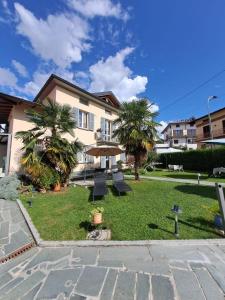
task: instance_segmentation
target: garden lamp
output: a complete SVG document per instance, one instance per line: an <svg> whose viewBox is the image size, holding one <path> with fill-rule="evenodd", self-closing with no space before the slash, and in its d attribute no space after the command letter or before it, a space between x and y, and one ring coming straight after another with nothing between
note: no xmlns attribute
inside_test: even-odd
<svg viewBox="0 0 225 300"><path fill-rule="evenodd" d="M175 231L174 233L177 238L179 237L179 232L178 219L178 215L182 213L182 212L181 208L177 205L175 204L171 210L175 215Z"/></svg>
<svg viewBox="0 0 225 300"><path fill-rule="evenodd" d="M199 173L197 174L198 178L198 186L200 183L200 178L201 174Z"/></svg>
<svg viewBox="0 0 225 300"><path fill-rule="evenodd" d="M30 209L32 206L32 199L29 199L28 202Z"/></svg>

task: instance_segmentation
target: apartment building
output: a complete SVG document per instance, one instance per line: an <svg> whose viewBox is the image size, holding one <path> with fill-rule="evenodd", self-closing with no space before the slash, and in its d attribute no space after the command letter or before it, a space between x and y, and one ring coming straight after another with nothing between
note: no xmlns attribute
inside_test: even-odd
<svg viewBox="0 0 225 300"><path fill-rule="evenodd" d="M196 119L196 140L198 147L199 148L203 148L208 146L203 142L206 140L213 138L224 138L225 136L225 107L210 113L211 119L211 128L212 134L210 131L209 115L208 114Z"/></svg>
<svg viewBox="0 0 225 300"><path fill-rule="evenodd" d="M190 119L171 122L170 122L162 132L164 136L164 142L168 144L170 146L168 147L173 147L182 149L193 150L197 148L196 139L196 131L195 120L196 119L192 118Z"/></svg>
<svg viewBox="0 0 225 300"><path fill-rule="evenodd" d="M84 152L78 154L78 165L75 171L80 171L86 168L93 168L98 167L107 168L118 160L125 159L124 154L110 157L96 157L85 155L85 151L90 147L97 145L118 145L117 141L112 138L114 128L113 121L117 118L120 106L119 101L112 92L90 93L83 89L55 75L51 75L32 102L2 93L0 93L0 176L6 174L20 171L20 160L22 153L22 142L14 137L17 131L33 129L33 124L31 124L27 118L25 111L29 108L38 108L37 100L44 101L47 97L60 104L66 104L71 106L72 115L76 121L77 127L74 129L75 137L85 145ZM67 134L66 138L71 141L75 138Z"/></svg>

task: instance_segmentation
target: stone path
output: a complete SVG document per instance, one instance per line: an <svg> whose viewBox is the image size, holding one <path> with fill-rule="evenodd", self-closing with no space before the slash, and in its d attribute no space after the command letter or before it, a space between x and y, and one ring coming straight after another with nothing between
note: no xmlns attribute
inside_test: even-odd
<svg viewBox="0 0 225 300"><path fill-rule="evenodd" d="M18 249L32 242L33 240L29 230L16 202L12 201L6 201L0 199L0 259L12 253Z"/></svg>
<svg viewBox="0 0 225 300"><path fill-rule="evenodd" d="M140 300L150 299L155 300L191 300L220 300L224 299L225 289L225 246L220 245L163 245L140 246L80 247L71 246L57 247L35 247L16 257L0 265L0 299L21 300L30 299L69 299L106 300L110 299L123 300L135 299ZM0 247L3 255L32 240L31 236L21 215L16 203L0 200L1 240L4 244ZM8 222L7 227L4 222Z"/></svg>
<svg viewBox="0 0 225 300"><path fill-rule="evenodd" d="M169 182L173 182L189 184L193 184L197 185L198 183L197 178L196 180L190 179L171 178L167 177L158 177L141 175L140 178L145 179L161 181ZM215 186L215 182L211 182L202 180L200 180L200 185L207 186ZM132 175L125 175L126 178L134 178L134 176ZM225 183L221 182L220 183L221 185L225 187Z"/></svg>

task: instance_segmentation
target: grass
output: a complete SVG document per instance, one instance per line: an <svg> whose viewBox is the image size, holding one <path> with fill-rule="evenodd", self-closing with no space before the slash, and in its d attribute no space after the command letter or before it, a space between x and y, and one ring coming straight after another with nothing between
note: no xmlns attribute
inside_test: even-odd
<svg viewBox="0 0 225 300"><path fill-rule="evenodd" d="M158 169L156 170L151 172L147 172L142 175L157 177L165 177L178 179L196 180L197 182L198 172L194 172L188 171L181 172L171 171ZM201 176L200 175L200 180L211 182L220 182L225 183L225 175L224 175L221 177L209 177L208 174L200 172Z"/></svg>
<svg viewBox="0 0 225 300"><path fill-rule="evenodd" d="M109 187L110 193L102 200L91 201L91 191L82 187L72 187L65 191L59 193L35 194L33 201L33 207L29 209L27 201L30 197L22 195L21 199L28 211L42 238L46 240L78 240L85 239L90 220L89 217L90 211L96 206L101 206L105 208L104 217L104 227L112 229L112 240L138 240L161 239L174 239L174 217L171 211L171 207L175 204L179 204L184 212L180 216L180 239L220 238L214 227L213 221L215 213L218 209L218 204L215 189L211 187L205 187L199 186L147 180L136 183L130 180L129 183L135 192L119 197L118 197L112 187Z"/></svg>

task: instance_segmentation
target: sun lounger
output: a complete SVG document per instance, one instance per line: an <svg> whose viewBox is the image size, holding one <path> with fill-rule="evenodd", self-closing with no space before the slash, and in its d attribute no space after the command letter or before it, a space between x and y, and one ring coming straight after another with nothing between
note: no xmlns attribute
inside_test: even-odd
<svg viewBox="0 0 225 300"><path fill-rule="evenodd" d="M121 193L128 192L132 191L131 187L124 181L124 177L122 172L116 172L118 173L113 173L113 184L115 188L119 194L120 197Z"/></svg>

